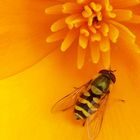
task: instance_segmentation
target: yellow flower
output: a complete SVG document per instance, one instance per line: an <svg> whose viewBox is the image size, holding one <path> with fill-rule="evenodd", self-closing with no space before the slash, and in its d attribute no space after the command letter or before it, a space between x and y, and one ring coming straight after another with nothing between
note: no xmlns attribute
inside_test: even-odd
<svg viewBox="0 0 140 140"><path fill-rule="evenodd" d="M90 51L89 46L85 49L76 45L79 43L75 42L67 53L62 54L58 49L48 56L49 52L60 46L61 41L48 44L45 41L47 36L51 34L49 25L55 22L56 19L62 18L62 14L58 15L45 15L45 8L48 7L62 3L60 8L66 0L60 0L53 3L49 0L1 0L0 5L0 78L14 74L36 63L45 56L47 57L31 68L19 74L0 81L0 140L49 140L72 140L84 140L86 133L83 127L75 120L71 110L65 113L51 114L50 109L57 100L73 90L73 87L77 87L91 79L103 67L101 63L94 65L85 60L85 67L80 71L73 67L75 56L75 47L79 47L83 53L79 53L78 64L83 64L83 58L86 50L87 54ZM140 140L140 123L139 119L140 113L139 107L140 105L139 96L140 90L139 86L140 78L140 58L138 54L131 51L131 47L135 51L135 36L136 38L136 43L140 45L140 28L139 21L140 7L139 0L129 0L125 1L121 0L111 0L109 4L113 6L112 12L116 14L116 17L109 19L116 22L118 17L114 10L120 8L126 10L126 15L132 10L132 18L126 22L120 21L124 28L118 27L112 23L111 25L115 26L119 31L119 35L116 43L110 42L111 50L111 65L112 69L116 69L116 74L117 81L111 92L110 97L101 132L97 139L98 140L126 140ZM105 65L108 65L110 60L107 52L101 51L101 55ZM119 99L125 99L125 103L121 103L114 100ZM97 54L100 55L98 47L98 52L94 51L95 55L93 57L98 58ZM97 5L98 4L102 5L100 0L95 0ZM129 16L124 16L124 14L117 14L125 18L129 18ZM133 36L131 32L136 35ZM70 2L75 2L74 0Z"/></svg>
<svg viewBox="0 0 140 140"><path fill-rule="evenodd" d="M132 23L135 27L135 24L140 24L140 16L136 14L129 7L139 4L138 0L123 1L111 0L99 0L95 1L91 0L75 0L57 4L45 9L46 14L51 14L52 18L58 15L59 19L52 24L50 29L53 33L47 37L47 42L50 43L61 40L63 40L61 44L61 51L64 52L71 46L73 46L73 48L76 52L75 46L77 49L77 66L80 70L83 67L87 51L90 50L91 59L93 63L98 63L100 58L100 53L101 53L104 65L107 69L110 65L110 51L114 48L112 44L114 44L118 47L121 47L118 40L124 41L127 44L131 45L132 50L137 51L135 52L140 52L140 50L136 42L136 34L127 27L126 23ZM73 44L74 41L77 44Z"/></svg>

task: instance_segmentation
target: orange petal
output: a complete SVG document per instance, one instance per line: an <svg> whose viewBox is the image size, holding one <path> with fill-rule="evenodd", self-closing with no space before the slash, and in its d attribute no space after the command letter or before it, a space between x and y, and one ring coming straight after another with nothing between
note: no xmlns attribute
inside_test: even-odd
<svg viewBox="0 0 140 140"><path fill-rule="evenodd" d="M90 44L91 54L92 62L96 64L99 62L100 56L99 43L97 42L92 42L91 40Z"/></svg>
<svg viewBox="0 0 140 140"><path fill-rule="evenodd" d="M122 8L130 7L140 4L140 1L138 0L124 0L126 1L122 0L110 0L110 1L113 6L113 7Z"/></svg>
<svg viewBox="0 0 140 140"><path fill-rule="evenodd" d="M60 30L66 27L67 26L65 22L65 18L63 18L56 21L56 22L52 24L51 29L52 32L55 32Z"/></svg>
<svg viewBox="0 0 140 140"><path fill-rule="evenodd" d="M51 5L46 1L37 1L35 0L34 2L30 1L16 0L14 2L10 0L0 0L0 79L9 76L16 74L28 68L42 59L58 46L57 44L50 45L45 42L46 37L50 32L49 27L51 24L53 20L54 22L55 17L51 18L50 14L47 17L44 11L45 7Z"/></svg>
<svg viewBox="0 0 140 140"><path fill-rule="evenodd" d="M116 9L112 11L116 14L115 20L120 21L127 21L131 19L133 14L131 10L121 9Z"/></svg>
<svg viewBox="0 0 140 140"><path fill-rule="evenodd" d="M127 22L138 24L140 24L140 15L137 15L133 14L132 19L131 17L130 21Z"/></svg>
<svg viewBox="0 0 140 140"><path fill-rule="evenodd" d="M85 49L81 48L81 46L78 46L78 50L77 63L77 68L80 69L83 67L85 61L86 51Z"/></svg>
<svg viewBox="0 0 140 140"><path fill-rule="evenodd" d="M67 50L71 45L73 43L77 36L77 32L76 34L75 30L70 30L68 34L66 36L64 40L61 45L61 51L63 51L63 52Z"/></svg>

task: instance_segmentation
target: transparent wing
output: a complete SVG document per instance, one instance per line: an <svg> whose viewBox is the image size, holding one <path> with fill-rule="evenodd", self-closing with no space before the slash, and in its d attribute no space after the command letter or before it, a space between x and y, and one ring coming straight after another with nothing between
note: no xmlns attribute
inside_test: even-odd
<svg viewBox="0 0 140 140"><path fill-rule="evenodd" d="M101 129L104 115L106 108L109 95L110 94L108 94L104 96L101 101L100 106L95 114L94 114L88 118L87 119L85 124L88 134L89 139L91 140L95 140L99 133Z"/></svg>
<svg viewBox="0 0 140 140"><path fill-rule="evenodd" d="M74 105L75 105L75 103L77 99L81 94L82 93L86 90L87 90L88 87L91 81L87 82L87 83L83 85L78 88L77 88L72 92L61 99L57 102L56 102L52 108L51 112L64 111L70 108Z"/></svg>

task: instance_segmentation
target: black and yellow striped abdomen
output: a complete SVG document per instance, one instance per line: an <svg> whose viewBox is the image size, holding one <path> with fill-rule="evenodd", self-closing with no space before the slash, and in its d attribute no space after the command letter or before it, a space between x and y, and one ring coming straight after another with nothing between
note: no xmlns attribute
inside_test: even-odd
<svg viewBox="0 0 140 140"><path fill-rule="evenodd" d="M79 99L77 100L74 110L76 118L77 119L85 119L89 117L89 116L97 111L100 105L100 100L104 94L108 94L109 92L109 88L111 80L110 79L108 76L102 74L98 76L95 80L91 81L90 88L90 89L85 92L82 94L81 94Z"/></svg>
<svg viewBox="0 0 140 140"><path fill-rule="evenodd" d="M99 104L99 100L100 102L101 95L98 95L92 92L91 88L90 90L89 90L81 95L79 99L77 100L74 110L76 119L78 120L79 119L85 119L91 115L91 114L95 113L100 105Z"/></svg>

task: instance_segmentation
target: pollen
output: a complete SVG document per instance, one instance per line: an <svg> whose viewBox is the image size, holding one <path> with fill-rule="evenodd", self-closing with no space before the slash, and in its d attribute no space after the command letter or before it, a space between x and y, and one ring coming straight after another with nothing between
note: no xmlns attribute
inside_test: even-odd
<svg viewBox="0 0 140 140"><path fill-rule="evenodd" d="M109 0L104 0L100 3L99 1L95 2L88 0L78 0L74 2L69 2L63 3L56 5L51 6L53 7L46 8L45 12L48 14L54 15L59 17L58 20L53 23L49 29L53 32L47 38L47 42L51 43L57 41L62 41L61 46L61 51L64 52L68 50L76 41L78 45L75 45L75 52L77 52L77 68L81 69L84 65L86 52L89 52L90 49L90 58L92 63L98 63L102 59L103 64L105 68L110 68L110 59L111 49L113 49L112 44L116 44L117 47L118 39L127 42L129 41L132 50L140 54L140 50L136 42L136 37L134 33L126 26L122 23L127 22L131 24L140 24L140 16L135 14L130 10L126 9L120 5L118 7L117 3L111 4ZM130 4L126 2L123 3L130 6ZM131 4L135 5L135 1ZM115 4L115 8L113 7Z"/></svg>

